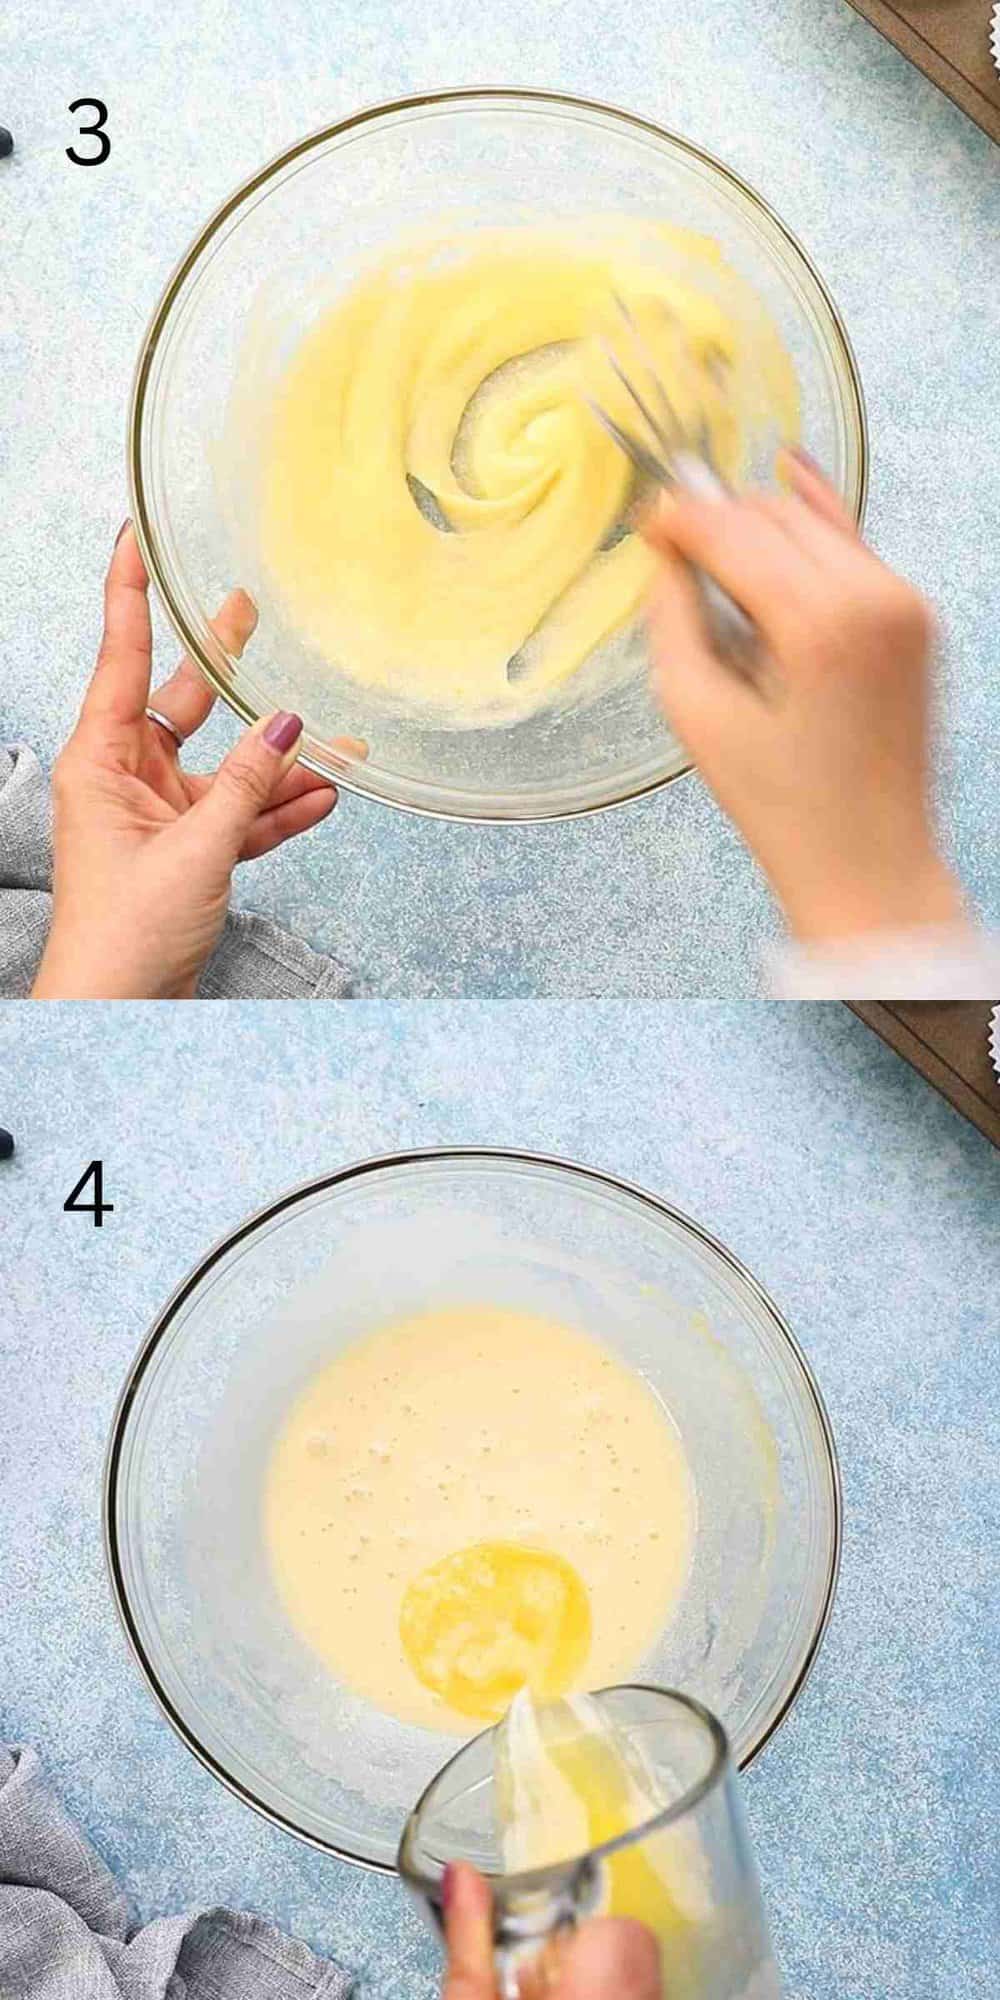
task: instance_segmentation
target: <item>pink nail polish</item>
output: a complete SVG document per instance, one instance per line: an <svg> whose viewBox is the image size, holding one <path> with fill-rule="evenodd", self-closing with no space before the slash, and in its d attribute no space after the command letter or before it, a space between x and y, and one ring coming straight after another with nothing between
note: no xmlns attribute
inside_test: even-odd
<svg viewBox="0 0 1000 2000"><path fill-rule="evenodd" d="M790 447L790 454L805 469L819 477L825 477L821 467L808 451L799 446Z"/></svg>
<svg viewBox="0 0 1000 2000"><path fill-rule="evenodd" d="M279 712L271 718L264 731L264 740L269 746L282 755L291 749L301 734L303 726L302 718L294 713L286 712Z"/></svg>

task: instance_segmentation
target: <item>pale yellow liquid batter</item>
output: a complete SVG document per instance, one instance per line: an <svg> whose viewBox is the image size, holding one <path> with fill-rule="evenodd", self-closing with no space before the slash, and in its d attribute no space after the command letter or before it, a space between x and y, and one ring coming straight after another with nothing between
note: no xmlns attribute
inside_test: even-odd
<svg viewBox="0 0 1000 2000"><path fill-rule="evenodd" d="M563 1324L473 1303L395 1323L346 1348L310 1382L290 1411L273 1450L264 1493L264 1533L276 1586L293 1627L344 1686L406 1722L466 1735L510 1700L518 1672L539 1660L544 1692L614 1683L632 1675L669 1620L690 1566L696 1498L675 1426L645 1382L592 1337ZM459 1688L452 1642L456 1604L466 1640L472 1624L472 1701L454 1708L433 1687ZM433 1606L427 1572L443 1563L446 1589ZM511 1544L538 1563L504 1559ZM435 1614L430 1639L423 1615L430 1603ZM495 1647L489 1643L492 1616L501 1628Z"/></svg>
<svg viewBox="0 0 1000 2000"><path fill-rule="evenodd" d="M552 700L600 644L633 621L651 578L653 557L634 532L612 541L634 496L632 467L587 406L593 396L642 435L642 424L610 374L599 340L609 332L649 394L643 359L624 345L614 297L626 302L683 425L697 436L704 423L719 471L738 479L760 432L792 442L799 435L796 376L770 319L709 238L617 216L581 235L525 226L472 230L404 246L369 271L306 333L278 386L266 432L260 488L260 549L274 591L301 635L338 669L444 726L471 726L513 720Z"/></svg>

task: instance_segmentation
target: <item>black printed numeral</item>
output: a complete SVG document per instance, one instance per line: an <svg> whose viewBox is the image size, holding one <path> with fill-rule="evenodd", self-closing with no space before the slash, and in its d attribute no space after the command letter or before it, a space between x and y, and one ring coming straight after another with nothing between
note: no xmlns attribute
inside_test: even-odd
<svg viewBox="0 0 1000 2000"><path fill-rule="evenodd" d="M78 137L97 140L97 150L80 153L73 147L66 148L67 156L72 162L81 166L95 166L102 163L110 156L111 144L106 128L108 116L107 106L100 100L88 98L79 98L69 105L69 112L74 115L83 111L92 111L95 115L94 123L81 124Z"/></svg>
<svg viewBox="0 0 1000 2000"><path fill-rule="evenodd" d="M96 1159L91 1161L63 1204L64 1211L74 1213L87 1213L92 1215L95 1227L102 1227L105 1214L114 1212L114 1203L104 1202L104 1179L103 1160ZM92 1200L83 1199L88 1188L92 1188Z"/></svg>

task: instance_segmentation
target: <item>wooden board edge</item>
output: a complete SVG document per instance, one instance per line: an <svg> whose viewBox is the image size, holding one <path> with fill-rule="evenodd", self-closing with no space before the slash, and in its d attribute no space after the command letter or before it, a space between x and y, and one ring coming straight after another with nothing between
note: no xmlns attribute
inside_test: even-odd
<svg viewBox="0 0 1000 2000"><path fill-rule="evenodd" d="M995 1146L1000 1147L1000 1108L993 1107L946 1061L884 1002L846 1002L849 1009L916 1070Z"/></svg>
<svg viewBox="0 0 1000 2000"><path fill-rule="evenodd" d="M883 0L848 0L854 11L893 44L995 142L1000 143L1000 109L946 57Z"/></svg>

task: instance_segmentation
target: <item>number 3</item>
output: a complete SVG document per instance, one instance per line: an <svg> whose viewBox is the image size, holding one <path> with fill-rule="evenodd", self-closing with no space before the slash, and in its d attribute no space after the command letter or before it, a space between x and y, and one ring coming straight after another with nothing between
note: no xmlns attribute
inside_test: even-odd
<svg viewBox="0 0 1000 2000"><path fill-rule="evenodd" d="M108 117L107 107L101 100L81 98L76 100L68 107L71 115L83 110L93 110L97 115L94 123L81 126L79 137L92 136L97 138L99 150L94 154L83 156L72 147L66 149L68 158L75 164L90 166L100 164L108 158L111 149L110 140L104 128Z"/></svg>

